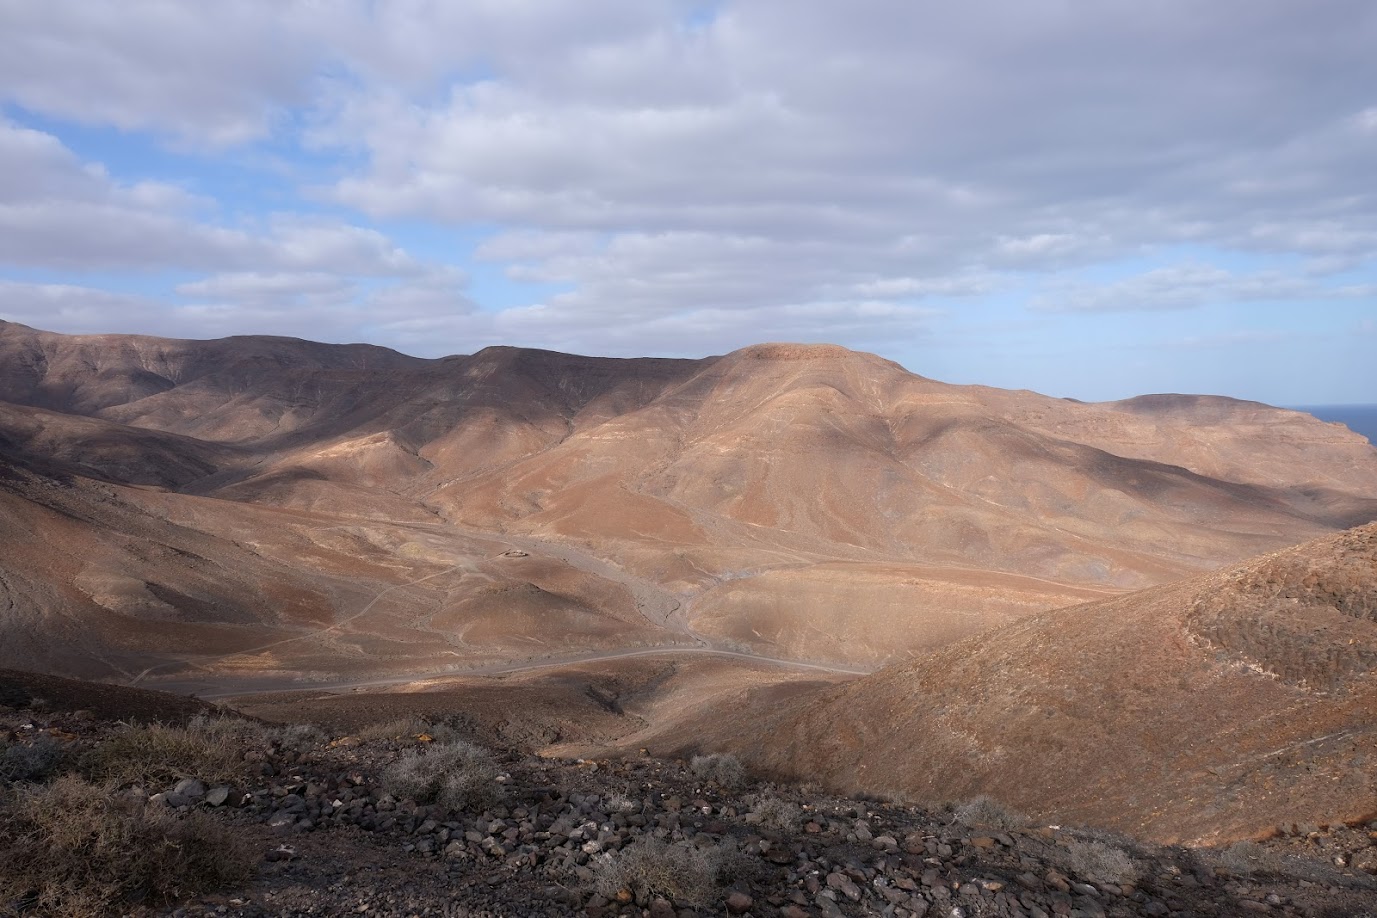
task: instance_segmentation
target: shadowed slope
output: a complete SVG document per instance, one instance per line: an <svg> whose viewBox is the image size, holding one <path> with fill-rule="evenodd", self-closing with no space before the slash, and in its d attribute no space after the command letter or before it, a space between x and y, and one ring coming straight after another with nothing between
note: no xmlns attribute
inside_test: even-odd
<svg viewBox="0 0 1377 918"><path fill-rule="evenodd" d="M0 402L0 451L11 457L23 457L40 464L55 464L79 474L115 482L176 488L199 480L246 460L242 451L234 447L160 431L151 431L84 417Z"/></svg>
<svg viewBox="0 0 1377 918"><path fill-rule="evenodd" d="M505 558L503 543L467 537L435 527L408 529L405 523L378 529L355 518L303 513L124 487L0 458L0 640L0 665L131 682L168 677L214 684L223 679L292 680L440 669L457 661L509 660L571 648L590 649L671 642L645 621L631 595L619 585L541 557Z"/></svg>

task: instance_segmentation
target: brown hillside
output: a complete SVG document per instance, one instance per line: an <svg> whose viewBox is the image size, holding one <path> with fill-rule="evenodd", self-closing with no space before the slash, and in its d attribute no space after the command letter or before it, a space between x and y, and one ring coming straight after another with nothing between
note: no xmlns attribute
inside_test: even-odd
<svg viewBox="0 0 1377 918"><path fill-rule="evenodd" d="M179 341L131 336L62 336L0 323L0 448L7 458L78 482L67 497L52 489L10 490L10 526L26 544L3 560L13 609L0 632L16 648L76 615L83 644L72 670L88 673L99 648L108 667L140 673L157 658L166 620L199 622L196 641L168 640L166 652L215 676L227 667L277 674L444 668L602 649L678 645L864 668L902 659L1025 615L1178 578L1377 517L1377 451L1355 434L1295 412L1226 399L1164 397L1096 405L925 379L875 356L822 345L759 345L707 360L612 360L502 347L430 361L375 348L267 338ZM109 493L121 509L70 512L63 502ZM536 570L512 580L502 554L520 549ZM137 546L144 539L188 554ZM43 659L60 663L59 641Z"/></svg>
<svg viewBox="0 0 1377 918"><path fill-rule="evenodd" d="M767 712L724 741L760 766L783 774L818 776L849 790L899 791L930 802L988 793L1039 818L1094 823L1161 840L1216 840L1265 834L1277 826L1366 819L1377 807L1377 525L1368 525L1195 579L1031 617L825 692L787 710ZM767 745L755 741L765 731L774 739Z"/></svg>

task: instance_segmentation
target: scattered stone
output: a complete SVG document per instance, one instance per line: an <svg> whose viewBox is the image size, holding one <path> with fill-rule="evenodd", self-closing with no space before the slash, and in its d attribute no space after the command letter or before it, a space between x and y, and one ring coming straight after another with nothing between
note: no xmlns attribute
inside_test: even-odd
<svg viewBox="0 0 1377 918"><path fill-rule="evenodd" d="M745 893L740 891L733 891L726 896L725 904L728 912L735 915L740 915L749 911L754 903L753 898Z"/></svg>
<svg viewBox="0 0 1377 918"><path fill-rule="evenodd" d="M229 802L232 791L230 787L222 785L210 789L204 794L203 802L209 806L214 807L220 807Z"/></svg>

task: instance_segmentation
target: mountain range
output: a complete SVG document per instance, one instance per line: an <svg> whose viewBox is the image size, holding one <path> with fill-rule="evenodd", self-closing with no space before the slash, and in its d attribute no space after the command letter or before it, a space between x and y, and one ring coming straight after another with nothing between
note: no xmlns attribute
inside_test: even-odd
<svg viewBox="0 0 1377 918"><path fill-rule="evenodd" d="M593 358L505 347L428 361L376 347L261 337L192 341L116 335L66 336L0 323L0 665L221 696L316 686L337 691L660 657L819 680L782 701L754 675L743 695L714 694L740 714L707 724L685 695L669 727L642 735L667 747L712 742L775 772L816 775L849 788L953 797L986 788L1026 808L1176 838L1253 832L1260 826L1227 801L1286 791L1306 813L1377 803L1371 783L1373 610L1313 570L1341 569L1371 592L1373 528L1355 529L1377 518L1377 448L1346 428L1298 412L1222 397L1160 394L1101 404L926 379L877 356L826 345L765 344L699 360ZM1310 783L1277 779L1308 762ZM764 728L780 739L766 748L751 742ZM1085 779L1066 787L1067 767Z"/></svg>

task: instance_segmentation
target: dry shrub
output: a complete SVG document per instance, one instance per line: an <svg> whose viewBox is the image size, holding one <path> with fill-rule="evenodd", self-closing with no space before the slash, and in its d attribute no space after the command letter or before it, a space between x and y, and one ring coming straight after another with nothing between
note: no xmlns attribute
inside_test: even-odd
<svg viewBox="0 0 1377 918"><path fill-rule="evenodd" d="M435 722L416 716L411 716L383 722L372 723L360 729L355 735L362 740L371 742L388 741L415 741L422 736L427 736L437 743L450 743L462 739L460 731L450 724L441 721Z"/></svg>
<svg viewBox="0 0 1377 918"><path fill-rule="evenodd" d="M646 903L659 895L682 905L705 905L714 900L723 866L723 853L720 848L698 848L685 844L671 845L655 836L642 836L620 850L602 855L594 862L594 891L609 899L614 899L621 890L628 890L638 902Z"/></svg>
<svg viewBox="0 0 1377 918"><path fill-rule="evenodd" d="M80 761L80 769L93 780L148 786L168 785L184 777L194 777L207 782L230 782L240 776L244 769L243 755L247 746L262 744L258 725L251 724L246 728L229 725L220 719L204 724L181 727L156 724L127 727L108 737L85 754Z"/></svg>
<svg viewBox="0 0 1377 918"><path fill-rule="evenodd" d="M751 810L746 820L756 824L765 829L780 832L797 831L802 815L802 810L796 804L786 801L771 793L760 793L747 799Z"/></svg>
<svg viewBox="0 0 1377 918"><path fill-rule="evenodd" d="M1326 858L1316 857L1312 851L1298 851L1272 848L1250 840L1236 842L1223 849L1197 849L1196 854L1203 867L1222 866L1235 876L1257 880L1264 877L1274 877L1316 885L1373 889L1377 889L1377 879L1347 867L1342 869Z"/></svg>
<svg viewBox="0 0 1377 918"><path fill-rule="evenodd" d="M503 797L501 785L496 782L499 767L490 752L463 740L449 743L435 744L425 749L407 751L383 773L383 785L393 796L408 798L423 804L435 802L454 810L483 809L499 803Z"/></svg>
<svg viewBox="0 0 1377 918"><path fill-rule="evenodd" d="M1027 817L1005 806L987 795L981 795L956 805L952 809L955 820L968 827L981 827L1005 830L1019 828L1027 825L1029 821Z"/></svg>
<svg viewBox="0 0 1377 918"><path fill-rule="evenodd" d="M372 742L379 741L412 740L422 734L427 734L430 726L428 722L418 717L407 717L384 722L372 723L358 730L355 735L362 740Z"/></svg>
<svg viewBox="0 0 1377 918"><path fill-rule="evenodd" d="M1136 882L1142 872L1141 865L1122 847L1093 839L1072 841L1067 848L1066 865L1073 874L1085 879L1103 881L1119 885Z"/></svg>
<svg viewBox="0 0 1377 918"><path fill-rule="evenodd" d="M284 748L297 751L301 751L324 744L330 737L320 728L311 724L290 724L269 727L269 738L276 744Z"/></svg>
<svg viewBox="0 0 1377 918"><path fill-rule="evenodd" d="M247 880L255 859L249 845L206 813L193 813L181 819L162 806L114 796L112 785L97 785L67 774L48 784L22 788L0 808L0 912L7 903L24 902L28 910L52 916L85 916L117 912L119 906L149 901L163 903Z"/></svg>
<svg viewBox="0 0 1377 918"><path fill-rule="evenodd" d="M1218 862L1236 876L1251 877L1261 874L1282 874L1286 872L1286 866L1281 858L1255 841L1243 840L1232 844L1217 853Z"/></svg>
<svg viewBox="0 0 1377 918"><path fill-rule="evenodd" d="M30 743L17 742L5 746L0 753L0 780L17 781L36 781L45 779L59 769L68 753L67 747L50 737L38 736Z"/></svg>
<svg viewBox="0 0 1377 918"><path fill-rule="evenodd" d="M295 751L302 751L325 742L326 736L322 730L312 724L271 724L234 717L210 717L199 715L190 719L187 725L188 731L214 738L224 738L235 742L242 748L275 746Z"/></svg>
<svg viewBox="0 0 1377 918"><path fill-rule="evenodd" d="M694 756L690 763L690 770L694 776L703 781L713 783L726 790L740 789L746 782L746 773L741 761L735 756L730 754L712 753L714 754Z"/></svg>

